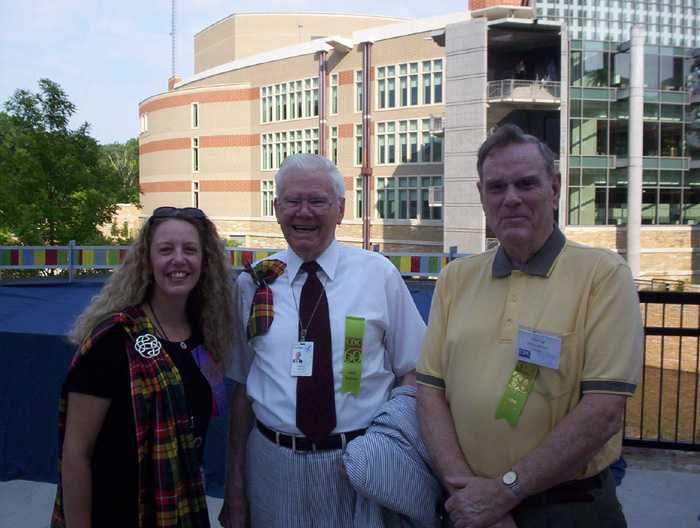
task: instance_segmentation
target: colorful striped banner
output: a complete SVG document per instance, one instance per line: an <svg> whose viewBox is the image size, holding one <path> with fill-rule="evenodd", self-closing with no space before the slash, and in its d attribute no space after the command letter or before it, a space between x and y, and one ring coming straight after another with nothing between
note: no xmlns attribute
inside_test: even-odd
<svg viewBox="0 0 700 528"><path fill-rule="evenodd" d="M68 249L64 248L50 247L45 248L41 247L0 247L0 266L5 267L29 267L41 268L62 267L69 264Z"/></svg>
<svg viewBox="0 0 700 528"><path fill-rule="evenodd" d="M71 267L70 247L40 247L0 246L0 267L8 269L66 268ZM449 255L434 253L421 254L387 253L385 255L401 274L407 276L422 276L433 277L438 275L449 262ZM122 246L73 246L72 264L74 268L94 268L109 269L122 265L130 248ZM278 249L236 248L226 248L227 260L235 269L241 269L245 262L256 262L276 253Z"/></svg>
<svg viewBox="0 0 700 528"><path fill-rule="evenodd" d="M406 275L410 275L437 276L446 267L449 262L449 256L436 254L418 255L408 255L395 253L391 253L385 255L401 274Z"/></svg>

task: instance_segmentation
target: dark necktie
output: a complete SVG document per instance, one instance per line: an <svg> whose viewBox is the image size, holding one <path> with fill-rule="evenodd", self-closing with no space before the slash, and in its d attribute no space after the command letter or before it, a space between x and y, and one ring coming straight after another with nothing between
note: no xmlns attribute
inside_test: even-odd
<svg viewBox="0 0 700 528"><path fill-rule="evenodd" d="M297 378L296 424L299 429L315 443L321 443L336 426L335 397L332 358L332 350L328 303L323 287L317 275L320 265L313 261L302 264L301 269L307 272L307 278L301 293L299 314L300 338L304 329L306 329L305 341L314 342L313 365L312 376L301 376Z"/></svg>

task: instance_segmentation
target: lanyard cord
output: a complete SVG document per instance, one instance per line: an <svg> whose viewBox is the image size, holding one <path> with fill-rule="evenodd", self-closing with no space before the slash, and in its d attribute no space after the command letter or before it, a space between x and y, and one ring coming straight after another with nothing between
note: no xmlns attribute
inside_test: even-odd
<svg viewBox="0 0 700 528"><path fill-rule="evenodd" d="M322 291L319 296L315 303L313 310L305 327L302 324L300 312L300 308L295 295L291 278L290 279L290 288L294 302L298 315L298 326L300 338L302 342L306 340L306 335L309 327L316 313L318 307L320 303L321 299L325 294L325 286L318 276L316 275L322 287ZM307 281L311 273L307 272Z"/></svg>

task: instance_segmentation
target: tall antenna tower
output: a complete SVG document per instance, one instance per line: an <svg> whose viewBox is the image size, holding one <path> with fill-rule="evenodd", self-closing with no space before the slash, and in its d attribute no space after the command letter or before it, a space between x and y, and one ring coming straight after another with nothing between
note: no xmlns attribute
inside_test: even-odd
<svg viewBox="0 0 700 528"><path fill-rule="evenodd" d="M171 38L171 77L174 77L176 72L176 4L175 0L171 0L171 30L170 34Z"/></svg>

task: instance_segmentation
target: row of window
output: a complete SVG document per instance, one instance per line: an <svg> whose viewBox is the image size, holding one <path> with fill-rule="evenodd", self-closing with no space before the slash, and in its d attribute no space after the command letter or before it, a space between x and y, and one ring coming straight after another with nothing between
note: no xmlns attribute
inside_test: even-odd
<svg viewBox="0 0 700 528"><path fill-rule="evenodd" d="M577 87L619 87L623 88L629 86L630 68L630 53L615 52L602 49L585 49L585 51L571 51L571 85ZM644 84L647 89L658 90L679 91L692 89L688 84L688 68L684 57L674 55L674 48L668 47L647 47L644 60ZM594 43L602 46L605 43Z"/></svg>
<svg viewBox="0 0 700 528"><path fill-rule="evenodd" d="M377 123L377 163L380 165L420 163L440 163L443 157L442 138L431 131L431 119L412 119ZM261 134L261 170L277 170L287 156L298 153L319 154L319 128L313 128L292 130ZM336 165L338 162L338 126L331 126L330 131L329 157ZM200 163L200 141L198 137L192 137L191 144L192 172L198 172ZM355 164L359 166L362 162L362 125L358 123L355 127Z"/></svg>
<svg viewBox="0 0 700 528"><path fill-rule="evenodd" d="M628 158L628 121L623 120L572 119L570 131L570 154L577 156L613 155L623 158ZM692 140L696 139L696 132L687 129L684 136L684 123L645 121L643 125L643 156L679 157L686 156L695 156L700 154Z"/></svg>
<svg viewBox="0 0 700 528"><path fill-rule="evenodd" d="M314 77L271 85L261 87L261 109L260 114L262 123L266 123L319 116L319 94L318 77Z"/></svg>
<svg viewBox="0 0 700 528"><path fill-rule="evenodd" d="M609 170L601 169L572 169L569 174L568 207L568 224L573 225L602 225L606 224L621 225L627 222L627 185L628 181L627 168ZM644 170L643 175L642 206L642 224L685 224L696 225L700 224L700 171L695 170L687 171Z"/></svg>
<svg viewBox="0 0 700 528"><path fill-rule="evenodd" d="M430 60L377 67L377 109L387 109L422 105L439 104L443 103L443 59ZM319 77L314 77L270 85L262 86L260 94L260 118L262 123L268 123L315 117L319 116ZM330 79L330 114L338 114L338 74L331 74ZM357 70L355 84L355 111L362 112L362 72ZM194 101L191 105L191 128L195 129L199 128L199 103ZM140 133L148 132L148 113L143 113L140 119Z"/></svg>
<svg viewBox="0 0 700 528"><path fill-rule="evenodd" d="M394 65L377 67L377 104L375 108L382 109L443 103L443 86L442 59L426 60L428 61L405 63Z"/></svg>
<svg viewBox="0 0 700 528"><path fill-rule="evenodd" d="M571 169L569 175L568 204L568 224L573 225L624 225L627 220L627 190L628 178L626 169ZM642 206L642 224L670 225L679 224L700 225L700 171L668 171L644 170L643 175ZM442 176L376 177L375 206L375 218L390 220L402 219L427 220L441 220L442 208L431 207L430 198L431 189L440 189L442 185ZM262 180L261 185L262 217L274 216L274 180ZM356 178L354 191L355 201L354 213L356 218L362 218L362 178ZM199 181L192 181L192 199L194 208L199 206Z"/></svg>
<svg viewBox="0 0 700 528"><path fill-rule="evenodd" d="M381 110L422 105L441 104L443 100L444 82L443 59L432 59L377 67L377 87L375 108ZM354 82L355 100L354 108L357 113L363 111L363 97L364 85L362 71L357 70L355 74Z"/></svg>
<svg viewBox="0 0 700 528"><path fill-rule="evenodd" d="M431 133L431 119L412 119L377 123L377 161L378 165L401 163L426 163L442 161L442 138L438 135ZM361 138L361 126L359 132Z"/></svg>
<svg viewBox="0 0 700 528"><path fill-rule="evenodd" d="M420 163L441 163L443 158L442 137L431 130L431 119L413 119L383 122L376 123L377 138L376 151L376 165L382 165ZM355 165L361 165L363 156L362 143L362 124L355 124Z"/></svg>
<svg viewBox="0 0 700 528"><path fill-rule="evenodd" d="M647 43L654 44L696 47L700 41L697 30L700 29L700 13L696 2L645 2L641 0L626 1L612 0L570 2L538 0L536 9L537 17L565 21L569 29L569 37L575 39L627 41L630 37L630 27L634 24L641 24L645 25Z"/></svg>
<svg viewBox="0 0 700 528"><path fill-rule="evenodd" d="M442 219L440 207L431 207L429 198L431 188L442 188L442 176L407 176L405 177L384 177L376 178L375 211L374 216L379 219L432 220L438 220ZM274 180L262 180L261 185L261 195L262 215L267 217L274 216ZM354 191L355 201L354 214L356 218L362 218L362 178L355 178L355 187Z"/></svg>
<svg viewBox="0 0 700 528"><path fill-rule="evenodd" d="M318 128L302 129L261 134L261 164L262 170L271 170L278 169L286 157L293 154L302 153L319 154L319 132Z"/></svg>
<svg viewBox="0 0 700 528"><path fill-rule="evenodd" d="M573 225L625 225L627 220L627 169L616 169L608 172L598 169L571 169L570 174L570 186L568 192L568 224ZM642 197L642 223L649 225L700 225L700 171L644 171ZM407 176L403 177L376 177L375 208L374 218L389 220L401 219L428 220L441 220L442 208L431 206L429 197L432 188L442 188L442 176ZM261 185L262 217L274 217L274 180L262 180ZM362 218L362 178L356 178L354 191L355 201L354 218ZM192 181L192 202L194 207L199 207L199 181Z"/></svg>

